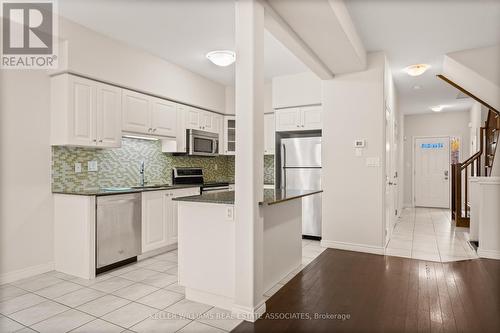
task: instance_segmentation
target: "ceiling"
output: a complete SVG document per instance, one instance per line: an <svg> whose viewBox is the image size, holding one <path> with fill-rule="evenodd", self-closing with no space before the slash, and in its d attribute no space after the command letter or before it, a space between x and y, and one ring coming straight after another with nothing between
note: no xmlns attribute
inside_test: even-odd
<svg viewBox="0 0 500 333"><path fill-rule="evenodd" d="M434 76L442 72L443 56L447 53L467 49L500 44L500 1L470 0L345 0L346 4L367 51L384 50L390 63L392 71L399 95L400 107L405 114L433 112L428 108L435 105L450 105L444 111L458 111L470 108L472 99L456 99L458 92ZM411 77L402 71L406 66L417 63L428 63L433 67L420 77ZM413 89L415 85L421 86L420 90Z"/></svg>
<svg viewBox="0 0 500 333"><path fill-rule="evenodd" d="M213 0L209 1L197 0L168 0L164 1L146 0L109 0L105 1L91 0L62 0L58 2L60 15L108 36L144 50L219 83L226 85L234 85L234 66L218 67L205 58L206 53L213 50L224 49L234 50L234 0ZM265 76L268 81L275 76L299 73L309 70L294 55L270 34L265 32Z"/></svg>

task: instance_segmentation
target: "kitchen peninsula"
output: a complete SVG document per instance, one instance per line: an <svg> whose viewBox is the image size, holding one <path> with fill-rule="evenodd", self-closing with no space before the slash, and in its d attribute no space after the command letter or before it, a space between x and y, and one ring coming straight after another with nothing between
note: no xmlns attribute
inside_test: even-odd
<svg viewBox="0 0 500 333"><path fill-rule="evenodd" d="M172 199L178 202L178 222L179 284L186 287L186 298L226 309L232 311L234 296L235 270L235 223L234 190L216 193L205 193L201 195ZM259 203L264 221L263 240L263 290L267 290L301 265L302 253L302 198L323 191L280 190L264 190L263 200Z"/></svg>

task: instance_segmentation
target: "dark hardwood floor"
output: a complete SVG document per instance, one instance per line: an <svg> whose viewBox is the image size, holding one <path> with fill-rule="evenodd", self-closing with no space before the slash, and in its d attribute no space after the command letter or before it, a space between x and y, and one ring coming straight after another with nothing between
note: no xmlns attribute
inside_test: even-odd
<svg viewBox="0 0 500 333"><path fill-rule="evenodd" d="M300 273L268 300L266 315L254 323L243 322L232 332L416 332L500 332L500 261L480 259L448 263L441 263L394 257L374 255L340 250L327 249ZM323 319L314 319L314 313L337 315L337 318ZM311 319L303 320L296 319L300 314L309 315ZM285 315L293 319L279 319Z"/></svg>

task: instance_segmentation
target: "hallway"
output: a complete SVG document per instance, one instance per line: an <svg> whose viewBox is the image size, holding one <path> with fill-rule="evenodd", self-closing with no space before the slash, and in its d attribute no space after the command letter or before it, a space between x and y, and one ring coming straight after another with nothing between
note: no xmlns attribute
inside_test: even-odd
<svg viewBox="0 0 500 333"><path fill-rule="evenodd" d="M405 208L401 217L395 227L390 240L386 248L386 255L441 262L457 261L478 258L478 256L468 243L468 228L455 227L453 222L450 221L450 211L446 209L418 208Z"/></svg>

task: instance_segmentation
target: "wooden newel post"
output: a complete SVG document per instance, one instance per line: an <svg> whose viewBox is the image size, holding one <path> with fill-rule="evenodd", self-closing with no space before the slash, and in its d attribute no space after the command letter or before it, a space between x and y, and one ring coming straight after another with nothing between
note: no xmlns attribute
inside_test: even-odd
<svg viewBox="0 0 500 333"><path fill-rule="evenodd" d="M456 188L456 166L455 164L451 164L451 217L453 221L456 217L456 200L455 196Z"/></svg>
<svg viewBox="0 0 500 333"><path fill-rule="evenodd" d="M461 171L462 163L456 163L455 166L454 174L455 178L455 194L454 198L455 204L455 219L456 223L460 223L460 221L462 217L462 205L461 201L462 193Z"/></svg>

